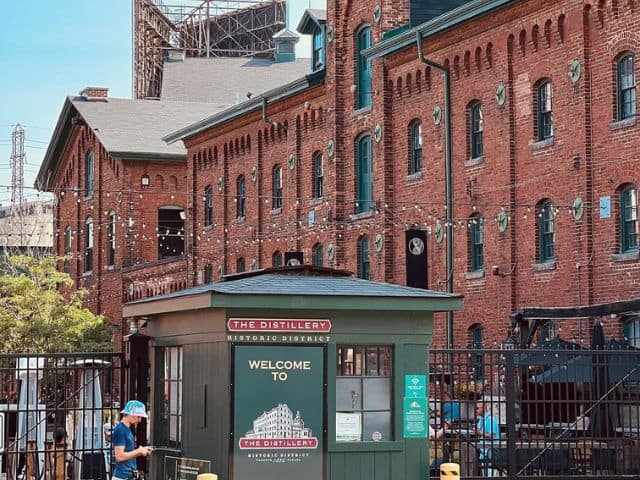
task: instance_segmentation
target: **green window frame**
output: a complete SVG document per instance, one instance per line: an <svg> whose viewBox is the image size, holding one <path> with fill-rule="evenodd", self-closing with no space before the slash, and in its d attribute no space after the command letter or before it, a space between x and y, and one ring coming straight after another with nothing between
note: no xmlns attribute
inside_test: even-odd
<svg viewBox="0 0 640 480"><path fill-rule="evenodd" d="M366 280L370 280L370 268L369 245L369 238L366 234L358 239L358 263L357 267L358 277Z"/></svg>
<svg viewBox="0 0 640 480"><path fill-rule="evenodd" d="M555 208L552 202L548 201L543 201L538 208L538 247L538 258L541 263L552 261L555 259Z"/></svg>
<svg viewBox="0 0 640 480"><path fill-rule="evenodd" d="M156 372L158 389L157 399L158 413L155 424L154 438L158 445L177 449L181 448L182 442L183 368L183 347L178 346L170 347L157 347L155 354L157 362L157 368Z"/></svg>
<svg viewBox="0 0 640 480"><path fill-rule="evenodd" d="M416 119L410 123L410 151L409 174L414 174L420 172L422 169L422 150L423 146L422 129L421 121Z"/></svg>
<svg viewBox="0 0 640 480"><path fill-rule="evenodd" d="M322 267L324 262L323 257L323 248L322 244L318 243L313 246L312 253L312 262L313 266L315 266Z"/></svg>
<svg viewBox="0 0 640 480"><path fill-rule="evenodd" d="M71 266L72 246L73 248L72 241L72 231L70 226L67 226L64 233L64 253L65 257L64 266L64 270L67 274L71 272Z"/></svg>
<svg viewBox="0 0 640 480"><path fill-rule="evenodd" d="M236 259L236 273L242 273L246 271L245 259L243 257Z"/></svg>
<svg viewBox="0 0 640 480"><path fill-rule="evenodd" d="M282 184L282 167L279 165L275 165L272 170L272 209L278 209L282 208L282 195L283 191Z"/></svg>
<svg viewBox="0 0 640 480"><path fill-rule="evenodd" d="M318 27L313 33L312 46L312 71L317 71L324 68L325 60L325 37L324 32L322 28Z"/></svg>
<svg viewBox="0 0 640 480"><path fill-rule="evenodd" d="M92 197L94 190L94 152L91 148L86 154L85 159L85 197Z"/></svg>
<svg viewBox="0 0 640 480"><path fill-rule="evenodd" d="M94 235L94 226L92 218L87 218L85 225L85 253L84 272L87 273L91 272L93 269L93 257Z"/></svg>
<svg viewBox="0 0 640 480"><path fill-rule="evenodd" d="M372 46L372 34L371 27L367 25L359 29L356 35L356 84L357 88L356 105L357 109L365 108L371 106L372 102L372 61L364 56L362 52Z"/></svg>
<svg viewBox="0 0 640 480"><path fill-rule="evenodd" d="M469 235L470 267L471 271L475 272L484 270L484 218L480 215L475 215L470 218Z"/></svg>
<svg viewBox="0 0 640 480"><path fill-rule="evenodd" d="M281 252L277 251L273 253L272 258L272 266L275 268L284 266L283 265L283 256Z"/></svg>
<svg viewBox="0 0 640 480"><path fill-rule="evenodd" d="M473 350L484 350L484 329L482 325L476 324L470 328L469 332L470 348ZM481 353L471 354L472 379L476 381L480 381L484 379L484 355Z"/></svg>
<svg viewBox="0 0 640 480"><path fill-rule="evenodd" d="M240 174L236 181L236 218L241 219L245 217L246 213L246 184L244 176Z"/></svg>
<svg viewBox="0 0 640 480"><path fill-rule="evenodd" d="M116 227L117 217L115 212L110 212L109 217L107 228L107 266L115 266L116 241Z"/></svg>
<svg viewBox="0 0 640 480"><path fill-rule="evenodd" d="M213 265L208 263L205 267L204 272L204 279L203 279L205 284L209 284L213 282Z"/></svg>
<svg viewBox="0 0 640 480"><path fill-rule="evenodd" d="M635 63L634 55L630 53L625 53L618 60L616 66L617 79L616 83L617 87L617 120L622 120L636 116L636 86Z"/></svg>
<svg viewBox="0 0 640 480"><path fill-rule="evenodd" d="M204 193L204 226L209 227L213 225L213 187L210 185L205 188Z"/></svg>
<svg viewBox="0 0 640 480"><path fill-rule="evenodd" d="M538 141L546 140L554 136L553 121L552 109L553 91L553 86L551 80L543 80L538 84L537 91L537 117L536 121L537 131L537 137Z"/></svg>
<svg viewBox="0 0 640 480"><path fill-rule="evenodd" d="M483 156L483 118L482 105L480 102L476 102L471 105L469 114L470 126L470 150L471 158L478 158Z"/></svg>
<svg viewBox="0 0 640 480"><path fill-rule="evenodd" d="M321 152L317 152L313 154L312 165L312 199L318 199L323 197L323 156Z"/></svg>
<svg viewBox="0 0 640 480"><path fill-rule="evenodd" d="M622 253L639 250L639 237L640 227L638 215L638 195L636 185L626 185L620 192L620 249Z"/></svg>
<svg viewBox="0 0 640 480"><path fill-rule="evenodd" d="M362 213L371 210L373 206L373 182L372 159L372 147L370 135L364 135L356 141L356 194L355 209L356 213Z"/></svg>
<svg viewBox="0 0 640 480"><path fill-rule="evenodd" d="M343 431L336 429L336 442L367 442L376 441L393 441L395 435L394 428L393 347L388 345L338 345L336 349L337 356L336 389L336 425L347 423L358 428L350 428Z"/></svg>

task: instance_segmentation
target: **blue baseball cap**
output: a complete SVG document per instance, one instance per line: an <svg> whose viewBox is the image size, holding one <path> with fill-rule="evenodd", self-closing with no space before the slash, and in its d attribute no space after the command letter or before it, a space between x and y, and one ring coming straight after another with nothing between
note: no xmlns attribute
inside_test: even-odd
<svg viewBox="0 0 640 480"><path fill-rule="evenodd" d="M146 411L145 406L142 402L135 400L130 400L125 406L121 413L123 414L142 417L143 418L148 418Z"/></svg>

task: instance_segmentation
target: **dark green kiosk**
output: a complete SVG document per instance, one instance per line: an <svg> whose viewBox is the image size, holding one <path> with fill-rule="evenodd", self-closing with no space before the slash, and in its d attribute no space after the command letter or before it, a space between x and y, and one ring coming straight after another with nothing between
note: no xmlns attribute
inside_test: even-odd
<svg viewBox="0 0 640 480"><path fill-rule="evenodd" d="M151 440L158 449L152 461L151 478L155 480L194 479L198 473L213 472L222 480L419 480L428 476L428 450L427 351L432 337L434 313L461 309L461 296L358 279L345 272L313 267L287 267L236 275L223 281L125 305L124 315L135 323L145 322L151 339Z"/></svg>

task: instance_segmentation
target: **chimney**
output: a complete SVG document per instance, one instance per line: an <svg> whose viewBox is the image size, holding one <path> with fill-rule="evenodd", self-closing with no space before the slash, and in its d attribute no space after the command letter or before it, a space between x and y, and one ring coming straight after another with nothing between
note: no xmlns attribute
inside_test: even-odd
<svg viewBox="0 0 640 480"><path fill-rule="evenodd" d="M104 102L108 101L108 88L100 87L87 87L81 91L80 94L86 101L104 101Z"/></svg>
<svg viewBox="0 0 640 480"><path fill-rule="evenodd" d="M295 33L285 28L274 35L273 38L275 45L275 59L276 63L289 62L296 60L295 51L295 45L299 40L299 36Z"/></svg>

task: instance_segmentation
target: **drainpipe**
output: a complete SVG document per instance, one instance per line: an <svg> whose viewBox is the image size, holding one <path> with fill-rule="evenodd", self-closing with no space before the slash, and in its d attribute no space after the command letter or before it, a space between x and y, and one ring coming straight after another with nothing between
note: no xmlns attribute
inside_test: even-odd
<svg viewBox="0 0 640 480"><path fill-rule="evenodd" d="M261 95L262 101L262 118L264 122L269 124L271 125L275 123L270 119L268 115L267 110L268 101L266 97L262 96Z"/></svg>
<svg viewBox="0 0 640 480"><path fill-rule="evenodd" d="M422 44L422 35L420 31L416 31L416 42L419 59L422 63L441 71L443 76L444 104L444 124L445 146L445 190L446 212L446 287L448 293L453 293L453 186L452 163L451 107L450 88L450 74L448 68L443 65L428 59L425 57ZM453 339L454 317L453 312L449 311L447 314L447 349L453 349Z"/></svg>

